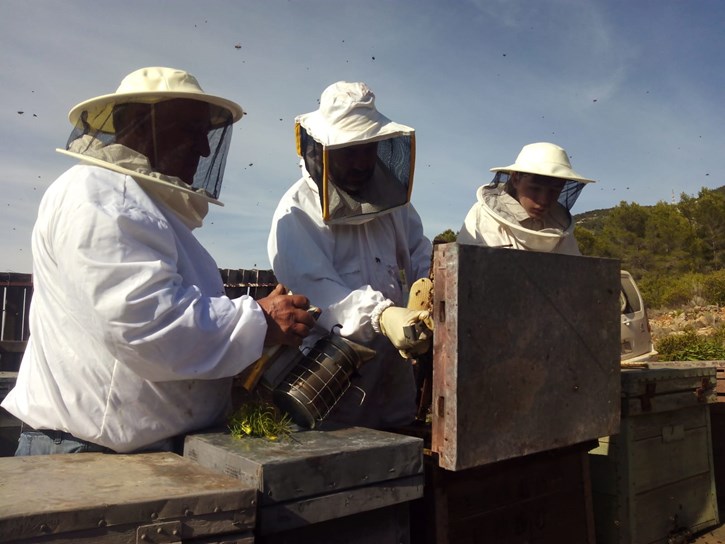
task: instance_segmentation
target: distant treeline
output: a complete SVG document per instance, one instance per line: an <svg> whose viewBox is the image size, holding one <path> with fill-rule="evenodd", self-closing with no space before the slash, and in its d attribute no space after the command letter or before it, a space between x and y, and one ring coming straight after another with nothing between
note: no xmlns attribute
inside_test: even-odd
<svg viewBox="0 0 725 544"><path fill-rule="evenodd" d="M642 206L636 203L622 202L614 208L591 211L574 216L576 223L575 234L583 255L620 259L622 269L627 270L635 277L649 308L676 307L691 303L725 305L725 186L714 190L702 188L696 198L683 193L678 203L671 204L660 202L653 206ZM457 232L448 229L435 237L434 243L455 242Z"/></svg>
<svg viewBox="0 0 725 544"><path fill-rule="evenodd" d="M703 188L695 198L682 193L679 203L670 204L663 202L650 206L622 202L614 208L589 212L576 216L575 234L583 255L615 258L620 260L622 268L631 272L637 281L649 307L672 307L694 302L702 304L725 304L725 187L713 190Z"/></svg>

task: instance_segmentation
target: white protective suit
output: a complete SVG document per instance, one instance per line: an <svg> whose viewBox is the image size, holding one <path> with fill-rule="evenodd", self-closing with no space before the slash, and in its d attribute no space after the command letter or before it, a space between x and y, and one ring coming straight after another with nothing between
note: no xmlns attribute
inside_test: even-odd
<svg viewBox="0 0 725 544"><path fill-rule="evenodd" d="M531 219L519 202L504 190L503 184L494 187L482 185L477 192L477 200L468 213L456 240L460 243L528 250L573 255L581 255L574 235L574 222L568 210L559 203L555 203L543 219Z"/></svg>
<svg viewBox="0 0 725 544"><path fill-rule="evenodd" d="M416 411L416 388L410 361L403 359L387 338L373 330L371 320L391 304L403 306L410 284L421 277L428 277L432 250L431 242L424 236L420 218L411 203L359 224L328 225L323 221L318 187L302 165L303 177L288 190L279 203L274 215L268 242L268 254L277 279L294 292L304 293L314 305L323 309L318 324L320 329L311 333L304 345L308 347L337 324L341 325L340 334L378 351L376 357L363 365L359 376L353 377L352 386L325 420L341 423L379 428L408 424L414 420Z"/></svg>
<svg viewBox="0 0 725 544"><path fill-rule="evenodd" d="M252 298L227 299L216 263L196 239L185 220L160 200L149 196L132 177L102 167L83 164L72 167L52 184L42 199L32 238L35 286L30 316L31 335L15 386L1 406L34 428L63 430L76 437L121 452L132 452L167 438L217 423L228 407L232 377L261 356L267 325L261 307Z"/></svg>

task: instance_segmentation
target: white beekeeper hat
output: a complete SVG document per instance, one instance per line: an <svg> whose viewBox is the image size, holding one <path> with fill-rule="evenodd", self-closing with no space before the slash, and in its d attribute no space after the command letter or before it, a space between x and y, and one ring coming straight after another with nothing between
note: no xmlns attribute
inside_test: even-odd
<svg viewBox="0 0 725 544"><path fill-rule="evenodd" d="M85 100L71 109L68 116L73 128L64 149L56 149L60 153L133 177L148 192L152 192L182 215L193 207L193 225L198 227L209 203L222 205L218 199L222 185L227 155L229 150L233 124L244 115L242 108L233 101L204 92L196 78L184 70L165 67L146 67L134 71L123 78L116 92ZM175 100L191 100L208 105L209 123L204 125L209 152L200 156L192 179L183 180L168 172L157 171L156 152L159 131L169 128L158 123L173 125L173 117L159 118L155 113L158 104ZM130 145L127 136L137 130L146 133L151 144L149 149L142 150ZM117 127L113 124L124 117L124 106L136 104L143 106L133 113L133 122Z"/></svg>
<svg viewBox="0 0 725 544"><path fill-rule="evenodd" d="M301 125L313 139L329 149L355 144L377 141L393 137L414 134L413 128L394 122L378 111L375 105L375 95L365 83L340 81L327 87L321 95L319 109L296 117L296 124Z"/></svg>
<svg viewBox="0 0 725 544"><path fill-rule="evenodd" d="M413 128L394 122L378 111L375 105L375 95L365 83L340 81L327 87L321 94L319 109L296 117L295 124L297 151L307 171L318 187L323 220L329 224L361 223L391 211L408 203L412 189L415 153L415 132ZM340 148L375 143L377 156L371 178L351 192L350 187L346 187L343 179L335 180L331 170L330 155Z"/></svg>
<svg viewBox="0 0 725 544"><path fill-rule="evenodd" d="M510 166L491 168L491 172L520 172L552 177L583 183L595 182L595 180L583 177L572 169L567 153L562 147L551 143L541 142L525 145L517 157L515 163Z"/></svg>
<svg viewBox="0 0 725 544"><path fill-rule="evenodd" d="M243 114L243 110L236 102L205 93L196 78L186 71L164 67L146 67L132 72L124 78L115 93L108 94L89 99L73 107L69 113L69 121L76 127L83 114L92 129L108 133L114 133L112 110L115 105L126 103L156 103L166 100L182 98L201 101L226 110L231 113L233 122L239 121ZM228 116L215 116L212 108L212 127L228 123Z"/></svg>

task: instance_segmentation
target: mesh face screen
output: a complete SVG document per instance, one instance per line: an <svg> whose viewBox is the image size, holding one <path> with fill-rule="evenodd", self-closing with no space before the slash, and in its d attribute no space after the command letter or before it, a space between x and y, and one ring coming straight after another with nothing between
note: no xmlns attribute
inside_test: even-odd
<svg viewBox="0 0 725 544"><path fill-rule="evenodd" d="M567 180L558 198L558 202L568 210L571 210L586 184L572 180ZM495 187L501 184L505 184L510 178L510 173L508 172L499 171L495 173L493 180L487 185L490 187Z"/></svg>
<svg viewBox="0 0 725 544"><path fill-rule="evenodd" d="M306 169L317 185L320 192L320 200L324 220L331 223L348 223L371 218L408 203L413 172L414 148L414 138L409 135L393 137L376 142L377 147L374 167L370 168L369 178L354 185L346 177L346 166L343 161L333 161L329 156L349 147L360 145L370 145L370 142L355 142L347 146L326 150L301 127L300 132L300 148Z"/></svg>
<svg viewBox="0 0 725 544"><path fill-rule="evenodd" d="M67 141L66 150L109 162L114 155L111 146L120 145L131 149L147 158L149 171L165 175L178 177L194 189L202 190L217 200L220 194L226 162L231 140L233 118L228 110L193 100L176 100L164 103L166 112L162 116L158 104L146 104L134 103L117 105L114 109L104 108L96 112L94 117L87 111L82 112ZM193 107L202 112L201 116L187 112L178 119L167 112L172 109L166 105L171 102L177 102L183 108L184 104L193 103Z"/></svg>

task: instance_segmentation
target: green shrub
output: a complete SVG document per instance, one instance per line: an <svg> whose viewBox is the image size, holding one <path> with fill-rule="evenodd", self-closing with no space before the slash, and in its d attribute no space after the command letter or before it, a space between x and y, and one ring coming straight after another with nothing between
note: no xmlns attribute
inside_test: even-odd
<svg viewBox="0 0 725 544"><path fill-rule="evenodd" d="M439 244L455 242L457 239L457 232L452 231L451 229L447 229L447 230L435 236L434 241L433 239L433 244Z"/></svg>
<svg viewBox="0 0 725 544"><path fill-rule="evenodd" d="M703 299L706 304L717 305L725 305L725 270L719 270L709 273L692 273L668 275L650 274L645 274L643 278L637 281L647 308L672 308L686 305L697 297Z"/></svg>
<svg viewBox="0 0 725 544"><path fill-rule="evenodd" d="M718 270L706 275L703 279L703 296L710 304L725 305L725 270Z"/></svg>
<svg viewBox="0 0 725 544"><path fill-rule="evenodd" d="M725 346L725 323L721 323L715 327L715 332L709 337L716 341L719 342Z"/></svg>
<svg viewBox="0 0 725 544"><path fill-rule="evenodd" d="M682 306L687 304L696 297L703 297L704 292L703 285L704 275L699 273L688 273L686 274L662 275L645 275L638 283L646 306L653 309L657 308Z"/></svg>
<svg viewBox="0 0 725 544"><path fill-rule="evenodd" d="M687 330L680 334L672 334L667 336L656 342L655 348L659 353L659 360L677 361L698 360L716 360L725 359L725 333L722 326L714 336L701 336L696 334L694 330Z"/></svg>

